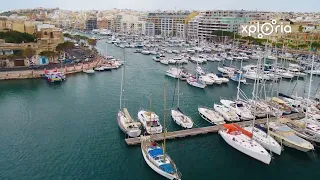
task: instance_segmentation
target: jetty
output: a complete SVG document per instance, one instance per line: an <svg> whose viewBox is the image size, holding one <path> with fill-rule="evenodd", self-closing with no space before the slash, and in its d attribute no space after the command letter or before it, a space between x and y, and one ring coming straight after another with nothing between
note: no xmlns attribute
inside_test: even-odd
<svg viewBox="0 0 320 180"><path fill-rule="evenodd" d="M221 125L215 125L213 126L201 127L197 128L187 129L177 131L167 132L166 135L166 139L172 139L179 138L190 137L198 135L212 133L216 133L221 129L224 127ZM125 141L128 145L139 145L140 143L140 137L135 137L137 138L126 138ZM295 114L286 115L281 118L296 119L303 118L305 114L301 113L293 113ZM149 135L152 140L157 141L162 141L164 137L163 132L159 134ZM253 120L249 121L245 121L234 123L242 126L247 126L251 124L252 124ZM259 124L263 124L267 122L268 118L264 118L262 119L257 119L256 118L255 123ZM274 122L278 119L275 117L270 117L268 122Z"/></svg>

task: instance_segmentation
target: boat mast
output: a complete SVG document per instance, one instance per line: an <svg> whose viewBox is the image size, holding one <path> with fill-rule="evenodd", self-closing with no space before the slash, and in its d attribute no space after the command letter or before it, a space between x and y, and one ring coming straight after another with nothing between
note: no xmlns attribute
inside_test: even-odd
<svg viewBox="0 0 320 180"><path fill-rule="evenodd" d="M311 67L310 76L309 86L308 93L307 101L306 116L305 114L306 118L308 118L309 104L310 95L311 91L312 80L313 74L314 59L314 55L313 55Z"/></svg>
<svg viewBox="0 0 320 180"><path fill-rule="evenodd" d="M124 70L126 61L125 60L125 48L123 52L124 54L123 53L124 61L124 67L122 68L122 72L121 85L120 100L120 111L122 108L122 103L123 93L123 89L124 75Z"/></svg>
<svg viewBox="0 0 320 180"><path fill-rule="evenodd" d="M243 60L241 60L241 64L239 76L238 80L237 93L237 100L239 100L239 94L240 88L240 84L242 76L242 64Z"/></svg>
<svg viewBox="0 0 320 180"><path fill-rule="evenodd" d="M180 99L179 101L180 93L180 82L179 84L180 79L179 79L181 75L181 68L180 70L181 65L180 64L179 71L179 75L177 79L178 83L177 81L178 85L178 97L177 104L177 108L179 108L179 107L180 101L179 103Z"/></svg>
<svg viewBox="0 0 320 180"><path fill-rule="evenodd" d="M163 146L164 162L166 161L166 131L167 133L166 126L166 83L164 83L164 137Z"/></svg>

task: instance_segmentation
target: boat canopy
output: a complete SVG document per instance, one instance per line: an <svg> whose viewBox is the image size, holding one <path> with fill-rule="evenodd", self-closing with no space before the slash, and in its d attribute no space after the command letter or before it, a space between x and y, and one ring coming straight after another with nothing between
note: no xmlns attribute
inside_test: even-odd
<svg viewBox="0 0 320 180"><path fill-rule="evenodd" d="M277 94L282 97L289 98L290 99L294 99L290 96L286 95L282 93Z"/></svg>
<svg viewBox="0 0 320 180"><path fill-rule="evenodd" d="M163 164L159 166L162 170L166 172L171 174L175 173L175 169L173 167L170 163L166 164Z"/></svg>
<svg viewBox="0 0 320 180"><path fill-rule="evenodd" d="M274 97L273 96L272 101L274 101L280 104L286 104L286 102L276 97Z"/></svg>
<svg viewBox="0 0 320 180"><path fill-rule="evenodd" d="M244 134L251 138L252 138L252 133L240 127L239 125L235 124L224 124L224 126L227 130L228 128L228 133L230 134L231 132L240 131Z"/></svg>
<svg viewBox="0 0 320 180"><path fill-rule="evenodd" d="M162 148L158 147L156 148L148 151L148 153L151 154L149 155L153 157L151 158L156 158L158 156L163 155L163 151Z"/></svg>

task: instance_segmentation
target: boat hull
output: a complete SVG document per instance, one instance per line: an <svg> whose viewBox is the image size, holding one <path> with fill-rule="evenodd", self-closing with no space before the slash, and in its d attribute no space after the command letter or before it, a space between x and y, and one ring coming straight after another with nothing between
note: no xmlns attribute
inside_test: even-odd
<svg viewBox="0 0 320 180"><path fill-rule="evenodd" d="M137 130L127 131L122 124L120 118L121 116L118 114L117 120L119 128L120 128L120 130L127 134L129 137L136 137L140 136L141 132L140 128L139 130Z"/></svg>
<svg viewBox="0 0 320 180"><path fill-rule="evenodd" d="M219 133L221 136L225 141L228 144L239 151L249 156L266 164L269 164L271 160L271 156L269 155L270 156L264 155L266 156L261 156L261 155L255 152L245 148L233 142L234 141L226 136L227 133L225 131L221 131L220 129Z"/></svg>

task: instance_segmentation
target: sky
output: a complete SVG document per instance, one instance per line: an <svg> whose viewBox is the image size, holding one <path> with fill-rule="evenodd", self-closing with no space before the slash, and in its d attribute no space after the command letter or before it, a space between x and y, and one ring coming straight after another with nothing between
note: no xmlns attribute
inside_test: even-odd
<svg viewBox="0 0 320 180"><path fill-rule="evenodd" d="M319 0L7 0L9 1L0 0L0 11L4 11L16 9L35 8L35 7L54 8L59 7L60 9L75 10L91 10L93 9L100 10L116 8L123 9L128 8L126 9L145 10L143 11L160 9L163 10L185 9L188 10L212 10L216 9L229 10L239 10L243 9L248 10L284 11L289 12L289 11L300 12L320 12L320 7Z"/></svg>

